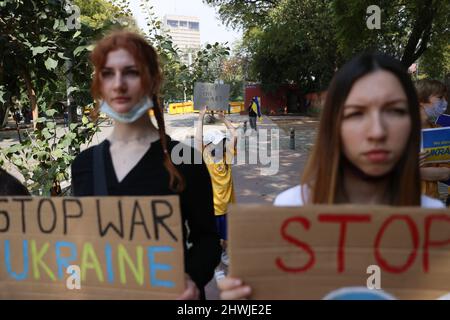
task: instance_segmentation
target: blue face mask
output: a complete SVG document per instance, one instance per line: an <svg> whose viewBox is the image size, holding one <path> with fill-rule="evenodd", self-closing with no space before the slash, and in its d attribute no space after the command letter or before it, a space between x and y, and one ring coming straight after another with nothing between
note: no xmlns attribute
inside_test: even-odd
<svg viewBox="0 0 450 320"><path fill-rule="evenodd" d="M434 103L431 107L425 108L425 111L427 115L431 120L435 120L442 114L446 111L447 107L447 103L444 99L440 99L440 100Z"/></svg>
<svg viewBox="0 0 450 320"><path fill-rule="evenodd" d="M108 116L116 121L123 123L130 123L134 122L144 115L149 109L153 108L154 105L152 100L148 96L144 96L131 110L125 113L119 113L115 111L104 101L102 102L100 107L100 111L104 113Z"/></svg>

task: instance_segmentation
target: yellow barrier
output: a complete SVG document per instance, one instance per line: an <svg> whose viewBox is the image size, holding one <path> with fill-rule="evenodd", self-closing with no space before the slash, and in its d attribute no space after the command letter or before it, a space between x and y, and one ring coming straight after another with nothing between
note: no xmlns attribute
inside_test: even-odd
<svg viewBox="0 0 450 320"><path fill-rule="evenodd" d="M244 111L244 102L230 102L230 107L231 105L230 112L231 113L241 113L239 112Z"/></svg>
<svg viewBox="0 0 450 320"><path fill-rule="evenodd" d="M192 101L188 101L188 102L179 103L175 103L169 104L169 109L168 113L171 114L177 114L192 113L194 110L193 102Z"/></svg>

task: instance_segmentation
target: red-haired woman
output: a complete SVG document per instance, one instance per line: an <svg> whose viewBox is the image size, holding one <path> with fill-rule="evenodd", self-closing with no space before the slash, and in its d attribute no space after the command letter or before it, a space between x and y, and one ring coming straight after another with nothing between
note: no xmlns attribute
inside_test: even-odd
<svg viewBox="0 0 450 320"><path fill-rule="evenodd" d="M204 298L204 286L212 278L214 271L220 260L221 248L215 225L211 182L206 166L202 164L186 164L174 165L170 156L171 150L179 143L170 139L165 132L163 113L158 101L158 95L162 81L162 75L156 51L144 38L134 33L125 31L116 31L100 40L91 54L91 58L95 71L91 90L99 110L114 119L114 127L111 135L99 145L85 150L74 161L72 167L72 182L74 196L108 195L119 196L168 195L179 194L183 224L183 244L187 241L193 244L189 249L185 246L185 268L187 276L187 288L179 299L189 299ZM154 126L148 114L149 108L153 108L158 128ZM187 222L189 233L185 230Z"/></svg>

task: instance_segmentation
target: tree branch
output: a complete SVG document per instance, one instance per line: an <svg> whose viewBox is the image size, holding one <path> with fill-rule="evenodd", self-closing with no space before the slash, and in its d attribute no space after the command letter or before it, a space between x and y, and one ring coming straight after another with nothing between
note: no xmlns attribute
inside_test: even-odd
<svg viewBox="0 0 450 320"><path fill-rule="evenodd" d="M436 10L433 4L433 0L429 0L424 2L422 7L417 9L416 18L410 37L406 46L401 60L403 65L406 67L408 67L425 51L430 37L431 29ZM420 40L422 41L418 50L416 51L418 45Z"/></svg>

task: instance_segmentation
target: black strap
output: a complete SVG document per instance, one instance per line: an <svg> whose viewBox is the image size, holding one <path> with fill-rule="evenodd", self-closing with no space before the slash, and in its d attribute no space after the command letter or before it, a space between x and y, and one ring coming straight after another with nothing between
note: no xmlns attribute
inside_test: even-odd
<svg viewBox="0 0 450 320"><path fill-rule="evenodd" d="M93 180L94 186L94 195L99 196L104 196L108 195L106 180L104 160L104 153L105 143L103 142L93 148L93 170L94 182Z"/></svg>

